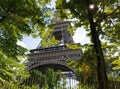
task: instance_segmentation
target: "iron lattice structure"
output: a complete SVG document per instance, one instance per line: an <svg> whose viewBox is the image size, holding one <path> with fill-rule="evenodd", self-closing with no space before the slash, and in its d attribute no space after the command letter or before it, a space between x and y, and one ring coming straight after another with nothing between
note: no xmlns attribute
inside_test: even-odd
<svg viewBox="0 0 120 89"><path fill-rule="evenodd" d="M71 66L70 68L66 63L66 60L72 60L76 61L81 59L82 51L81 49L71 49L66 46L66 43L71 44L75 44L73 40L72 36L67 29L68 29L68 27L70 23L71 22L65 21L61 22L59 22L56 24L51 25L53 26L53 32L51 33L56 39L60 41L61 42L57 45L53 47L48 47L44 48L39 46L35 49L32 49L28 55L29 57L28 63L27 61L26 65L27 63L27 68L28 70L37 69L43 72L48 68L53 68L55 70L61 70L63 72L70 72L70 71L74 72L74 70ZM66 76L68 76L67 74Z"/></svg>

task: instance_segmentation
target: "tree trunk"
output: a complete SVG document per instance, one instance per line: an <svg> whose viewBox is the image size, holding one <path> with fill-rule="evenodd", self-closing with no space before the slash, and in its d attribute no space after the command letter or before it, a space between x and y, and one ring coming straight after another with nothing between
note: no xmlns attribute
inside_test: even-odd
<svg viewBox="0 0 120 89"><path fill-rule="evenodd" d="M94 44L94 48L96 52L97 60L97 71L98 85L98 89L109 89L108 86L108 80L106 72L105 63L104 57L103 54L101 47L101 43L100 42L98 32L97 34L95 23L93 19L93 13L92 9L89 8L89 2L88 1L90 0L86 0L87 9L88 13L88 18L90 25L92 39Z"/></svg>

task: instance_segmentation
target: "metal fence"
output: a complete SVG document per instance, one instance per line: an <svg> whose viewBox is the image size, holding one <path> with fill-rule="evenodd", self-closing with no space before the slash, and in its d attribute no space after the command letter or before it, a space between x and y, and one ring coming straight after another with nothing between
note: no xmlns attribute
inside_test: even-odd
<svg viewBox="0 0 120 89"><path fill-rule="evenodd" d="M21 78L19 78L17 82L11 82L13 81L9 82L5 81L0 81L0 89L97 89L98 84L96 83L98 82L94 81L91 83L84 83L86 84L82 83L84 82L78 81L74 78L70 77L68 78L67 76L67 78L64 76L57 76L55 77L54 75L54 80L52 76L51 77L43 76L32 76L32 78L29 78L31 77L25 79ZM120 81L112 80L113 81L109 81L109 89L120 89Z"/></svg>

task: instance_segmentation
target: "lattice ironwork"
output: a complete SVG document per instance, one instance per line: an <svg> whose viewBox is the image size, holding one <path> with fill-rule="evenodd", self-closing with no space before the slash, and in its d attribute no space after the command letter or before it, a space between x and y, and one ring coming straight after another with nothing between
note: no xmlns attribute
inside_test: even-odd
<svg viewBox="0 0 120 89"><path fill-rule="evenodd" d="M76 60L76 61L80 59L81 59L82 51L79 49L77 49L73 50L75 49L70 49L68 48L64 45L61 46L53 47L46 48L42 48L31 50L31 53L27 55L30 57L30 58L27 64L28 68L28 70L30 70L36 67L43 65L52 64L61 65L67 67L68 67L66 64L66 60Z"/></svg>
<svg viewBox="0 0 120 89"><path fill-rule="evenodd" d="M66 76L69 76L69 74L67 74L67 73L71 71L74 72L74 70L71 66L70 68L66 63L66 60L72 60L76 61L81 59L82 51L81 49L71 49L66 46L66 44L75 44L73 40L72 36L69 32L68 30L67 32L68 26L71 23L68 21L62 21L64 22L60 22L56 24L51 25L53 26L53 32L51 33L56 39L60 41L60 43L54 47L48 47L44 48L39 46L35 49L32 49L29 54L28 53L29 59L27 63L26 61L27 68L28 70L37 69L43 72L44 70L45 72L46 68L53 68L55 70L61 70L66 73ZM81 44L76 44L79 45Z"/></svg>

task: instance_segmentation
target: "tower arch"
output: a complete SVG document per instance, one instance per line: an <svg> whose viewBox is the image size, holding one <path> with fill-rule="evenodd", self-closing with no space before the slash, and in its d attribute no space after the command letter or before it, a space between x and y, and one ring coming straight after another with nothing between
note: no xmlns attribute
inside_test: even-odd
<svg viewBox="0 0 120 89"><path fill-rule="evenodd" d="M63 43L64 44L60 45L62 43L60 43L57 45L53 47L54 46L50 47L43 47L39 46L35 49L30 50L30 53L28 54L29 58L28 62L26 62L27 68L27 70L38 69L40 71L42 71L46 69L47 68L53 68L55 70L61 70L63 73L64 71L68 72L70 71L74 73L74 69L73 68L68 66L66 62L66 60L72 60L77 61L81 59L82 54L82 50L80 49L71 49L66 46L66 44L77 44L75 43L74 42L72 36L69 32L68 30L67 32L68 25L71 23L68 21L62 21L64 22L60 22L56 24L51 25L53 26L53 33L52 31L51 35L55 36L56 39ZM80 45L79 43L76 45Z"/></svg>

